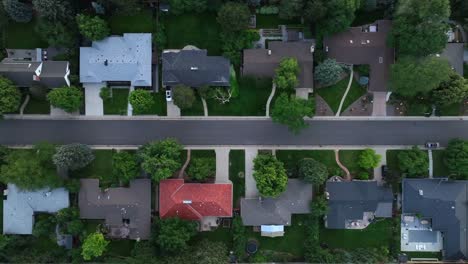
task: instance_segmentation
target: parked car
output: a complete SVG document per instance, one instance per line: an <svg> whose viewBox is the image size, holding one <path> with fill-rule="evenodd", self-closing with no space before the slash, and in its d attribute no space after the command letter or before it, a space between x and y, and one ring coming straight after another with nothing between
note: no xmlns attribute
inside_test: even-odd
<svg viewBox="0 0 468 264"><path fill-rule="evenodd" d="M169 89L167 89L166 92L166 101L168 102L172 101L172 91Z"/></svg>
<svg viewBox="0 0 468 264"><path fill-rule="evenodd" d="M425 145L426 148L432 149L440 147L440 143L438 142L427 142Z"/></svg>

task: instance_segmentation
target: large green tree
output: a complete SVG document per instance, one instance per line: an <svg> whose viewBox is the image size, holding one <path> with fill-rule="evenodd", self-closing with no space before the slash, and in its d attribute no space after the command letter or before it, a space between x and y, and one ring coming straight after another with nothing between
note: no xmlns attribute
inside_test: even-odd
<svg viewBox="0 0 468 264"><path fill-rule="evenodd" d="M49 46L66 48L70 48L75 45L77 40L76 35L76 27L74 24L57 21L48 20L48 19L41 18L38 21L34 29L35 31L41 38L43 40L49 44Z"/></svg>
<svg viewBox="0 0 468 264"><path fill-rule="evenodd" d="M440 52L445 46L447 42L446 32L450 28L446 22L449 18L450 12L449 0L433 0L429 1L413 0L400 0L398 3L392 30L392 38L398 51L402 54L417 56L424 56Z"/></svg>
<svg viewBox="0 0 468 264"><path fill-rule="evenodd" d="M246 49L253 48L254 42L260 40L260 35L254 30L243 30L239 32L221 32L220 37L221 43L222 41L222 46L223 56L230 59L231 64L239 66L241 62L241 54L242 50Z"/></svg>
<svg viewBox="0 0 468 264"><path fill-rule="evenodd" d="M432 98L435 103L440 106L445 106L462 102L462 101L468 97L468 81L461 76L455 73L453 73L448 81L443 81L432 93Z"/></svg>
<svg viewBox="0 0 468 264"><path fill-rule="evenodd" d="M304 6L304 1L302 0L282 0L280 1L279 10L279 17L282 19L289 20L301 16Z"/></svg>
<svg viewBox="0 0 468 264"><path fill-rule="evenodd" d="M327 8L326 3L322 0L307 0L304 8L304 12L303 16L306 21L310 23L315 23L325 18L327 14Z"/></svg>
<svg viewBox="0 0 468 264"><path fill-rule="evenodd" d="M135 155L125 151L114 153L113 158L113 176L117 179L123 184L127 184L138 176L140 171L139 165L135 156Z"/></svg>
<svg viewBox="0 0 468 264"><path fill-rule="evenodd" d="M94 17L82 14L76 15L76 19L80 33L86 38L93 41L101 40L105 38L110 35L110 29L106 21L97 16Z"/></svg>
<svg viewBox="0 0 468 264"><path fill-rule="evenodd" d="M134 115L135 114L142 114L146 113L150 111L154 104L153 98L151 92L147 90L139 89L131 92L129 96L129 101L132 106Z"/></svg>
<svg viewBox="0 0 468 264"><path fill-rule="evenodd" d="M96 257L98 257L102 255L106 249L109 243L104 237L105 236L101 233L96 232L89 235L84 241L82 245L82 250L81 254L84 260L88 261Z"/></svg>
<svg viewBox="0 0 468 264"><path fill-rule="evenodd" d="M142 1L136 0L98 0L98 2L104 6L107 12L115 14L128 15L135 15L138 11L142 9Z"/></svg>
<svg viewBox="0 0 468 264"><path fill-rule="evenodd" d="M327 59L321 63L316 67L315 68L314 77L318 82L324 86L328 86L334 84L338 81L340 80L344 73L344 69L342 65L337 62L333 59Z"/></svg>
<svg viewBox="0 0 468 264"><path fill-rule="evenodd" d="M317 21L317 31L320 36L328 36L340 32L347 30L351 25L355 18L355 12L360 6L361 0L326 0L322 2L326 8L326 13L320 21Z"/></svg>
<svg viewBox="0 0 468 264"><path fill-rule="evenodd" d="M20 189L31 190L35 190L47 187L54 188L62 186L61 178L57 175L56 168L52 161L52 157L55 152L55 146L50 144L42 143L34 146L33 150L23 150L11 151L5 159L5 164L1 168L0 179L4 184L11 183L17 185Z"/></svg>
<svg viewBox="0 0 468 264"><path fill-rule="evenodd" d="M216 161L214 157L196 157L191 159L190 164L188 168L188 173L192 179L199 180L203 180L207 178L212 177L215 175L216 169Z"/></svg>
<svg viewBox="0 0 468 264"><path fill-rule="evenodd" d="M191 108L196 100L195 94L192 88L189 87L184 85L178 85L172 88L172 96L175 104L181 109L186 109Z"/></svg>
<svg viewBox="0 0 468 264"><path fill-rule="evenodd" d="M450 172L450 176L451 178L467 180L468 178L468 142L460 139L452 139L449 143L444 156L444 162Z"/></svg>
<svg viewBox="0 0 468 264"><path fill-rule="evenodd" d="M18 89L14 86L13 82L8 79L5 78L0 76L0 115L10 112L15 112L19 108L21 100L21 94Z"/></svg>
<svg viewBox="0 0 468 264"><path fill-rule="evenodd" d="M62 109L67 112L71 113L79 110L83 102L83 94L79 88L73 87L66 87L58 88L54 89L47 94L47 99L52 106Z"/></svg>
<svg viewBox="0 0 468 264"><path fill-rule="evenodd" d="M328 178L328 172L327 168L323 163L319 162L314 159L310 158L304 158L299 162L298 167L298 176L303 179L305 181L314 185L320 186L325 183L325 182Z"/></svg>
<svg viewBox="0 0 468 264"><path fill-rule="evenodd" d="M170 12L175 15L179 15L185 13L190 13L194 12L197 13L201 13L205 11L209 6L208 1L206 0L169 0L170 6Z"/></svg>
<svg viewBox="0 0 468 264"><path fill-rule="evenodd" d="M398 165L400 169L403 173L407 173L411 177L425 177L428 173L429 163L428 158L428 154L417 147L415 145L412 149L408 150L401 151L397 156L398 161Z"/></svg>
<svg viewBox="0 0 468 264"><path fill-rule="evenodd" d="M183 147L174 139L169 138L164 140L152 142L144 145L139 149L138 154L142 167L145 172L149 173L154 181L159 182L160 180L167 179L181 167L181 155Z"/></svg>
<svg viewBox="0 0 468 264"><path fill-rule="evenodd" d="M304 120L304 117L312 117L314 113L315 109L314 100L306 100L294 97L294 96L289 97L286 93L282 93L277 99L272 109L271 113L272 121L288 126L289 130L296 134L300 132L300 130L308 127Z"/></svg>
<svg viewBox="0 0 468 264"><path fill-rule="evenodd" d="M53 162L57 167L69 170L77 170L85 167L93 161L95 157L91 148L85 144L75 143L66 145L62 145L58 147L56 152L53 156Z"/></svg>
<svg viewBox="0 0 468 264"><path fill-rule="evenodd" d="M297 59L293 58L285 58L281 60L281 61L278 67L275 71L275 75L273 81L279 89L286 91L293 91L299 83L297 78L300 70L299 65Z"/></svg>
<svg viewBox="0 0 468 264"><path fill-rule="evenodd" d="M277 197L286 190L288 179L283 163L270 154L259 154L254 160L254 171L253 176L256 182L257 188L261 196L268 197Z"/></svg>
<svg viewBox="0 0 468 264"><path fill-rule="evenodd" d="M359 166L364 169L372 169L377 167L380 162L382 157L373 150L374 149L367 149L363 150L359 156L358 163Z"/></svg>
<svg viewBox="0 0 468 264"><path fill-rule="evenodd" d="M23 2L19 0L3 0L3 5L5 10L13 21L22 23L26 23L32 20L32 9L31 5Z"/></svg>
<svg viewBox="0 0 468 264"><path fill-rule="evenodd" d="M196 234L196 224L195 222L183 220L179 218L175 217L176 218L170 218L158 220L155 224L153 239L163 252L172 253L178 252L182 252L188 248L188 243L191 238Z"/></svg>
<svg viewBox="0 0 468 264"><path fill-rule="evenodd" d="M33 0L32 2L35 10L40 17L53 21L65 21L69 19L74 15L74 11L69 1L70 0Z"/></svg>
<svg viewBox="0 0 468 264"><path fill-rule="evenodd" d="M248 7L246 4L233 2L226 2L221 8L218 12L217 21L221 26L223 31L228 32L238 32L247 29L250 19L250 12Z"/></svg>
<svg viewBox="0 0 468 264"><path fill-rule="evenodd" d="M391 66L390 84L391 90L405 97L413 97L419 94L427 94L438 87L443 82L449 80L452 73L452 70L447 60L433 56L432 56L419 59L414 57L403 57L398 60L399 61Z"/></svg>

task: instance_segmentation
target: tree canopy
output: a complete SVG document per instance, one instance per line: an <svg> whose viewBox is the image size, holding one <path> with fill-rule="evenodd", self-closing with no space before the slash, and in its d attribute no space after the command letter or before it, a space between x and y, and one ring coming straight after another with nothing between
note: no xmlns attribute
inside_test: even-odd
<svg viewBox="0 0 468 264"><path fill-rule="evenodd" d="M326 60L319 64L315 69L314 77L318 82L324 86L328 86L334 84L341 79L342 75L345 73L342 65L338 63L337 63L335 59L326 59Z"/></svg>
<svg viewBox="0 0 468 264"><path fill-rule="evenodd" d="M358 164L361 168L366 169L371 169L376 168L379 164L381 160L381 155L377 154L376 154L375 150L367 148L368 149L363 150L359 156Z"/></svg>
<svg viewBox="0 0 468 264"><path fill-rule="evenodd" d="M21 95L20 91L16 88L12 81L1 76L0 77L0 115L5 114L3 113L13 112L17 111L20 105L21 101Z"/></svg>
<svg viewBox="0 0 468 264"><path fill-rule="evenodd" d="M457 179L462 180L468 180L468 142L460 139L454 139L449 142L447 149L445 151L444 162L451 174L446 176Z"/></svg>
<svg viewBox="0 0 468 264"><path fill-rule="evenodd" d="M113 176L117 179L123 184L127 184L128 183L139 175L140 169L139 165L135 156L127 151L121 151L113 154Z"/></svg>
<svg viewBox="0 0 468 264"><path fill-rule="evenodd" d="M151 92L147 90L139 89L131 92L129 96L129 101L133 108L133 113L136 114L143 114L149 112L153 106L153 100Z"/></svg>
<svg viewBox="0 0 468 264"><path fill-rule="evenodd" d="M80 169L85 167L93 161L95 157L90 147L84 144L76 143L65 145L58 146L57 150L53 157L53 161L56 166L60 168L71 170L75 170Z"/></svg>
<svg viewBox="0 0 468 264"><path fill-rule="evenodd" d="M317 28L319 36L328 36L340 32L347 30L351 25L355 18L355 12L360 6L361 0L323 0L322 3L326 10L326 14L324 11L323 19L317 21ZM306 20L311 20L310 16L309 18Z"/></svg>
<svg viewBox="0 0 468 264"><path fill-rule="evenodd" d="M73 9L69 1L70 0L33 0L32 2L35 10L40 17L53 21L65 21L69 19L74 15Z"/></svg>
<svg viewBox="0 0 468 264"><path fill-rule="evenodd" d="M169 0L170 8L170 12L175 15L180 15L180 14L193 12L197 13L201 13L205 11L208 7L208 1L206 0Z"/></svg>
<svg viewBox="0 0 468 264"><path fill-rule="evenodd" d="M40 18L37 23L34 29L37 34L41 37L41 39L50 45L48 46L69 48L73 47L76 43L76 27L73 25L67 24L63 22L58 21L54 21L42 18Z"/></svg>
<svg viewBox="0 0 468 264"><path fill-rule="evenodd" d="M254 171L253 176L256 182L257 188L261 196L268 197L277 197L286 190L288 179L283 163L270 154L259 154L254 160Z"/></svg>
<svg viewBox="0 0 468 264"><path fill-rule="evenodd" d="M449 0L433 0L429 1L411 0L398 1L397 11L396 11L392 29L392 38L398 51L402 54L416 56L424 56L441 52L447 43L447 37L446 33L450 26L445 22L449 19L450 13L450 9Z"/></svg>
<svg viewBox="0 0 468 264"><path fill-rule="evenodd" d="M279 10L279 17L282 19L288 20L301 16L304 5L304 1L302 0L282 0L280 1Z"/></svg>
<svg viewBox="0 0 468 264"><path fill-rule="evenodd" d="M67 112L71 113L79 110L83 102L83 93L77 88L72 86L70 87L66 87L58 88L54 89L47 94L47 99L52 106L62 109Z"/></svg>
<svg viewBox="0 0 468 264"><path fill-rule="evenodd" d="M81 254L84 260L88 261L96 257L98 257L102 255L106 249L109 243L104 237L105 236L101 233L97 232L89 235L84 241L82 245L82 250Z"/></svg>
<svg viewBox="0 0 468 264"><path fill-rule="evenodd" d="M440 106L445 106L461 102L468 97L468 81L461 76L455 73L450 75L450 79L441 83L436 89L432 91L432 98L435 103Z"/></svg>
<svg viewBox="0 0 468 264"><path fill-rule="evenodd" d="M218 12L217 19L218 23L220 24L223 31L228 32L238 32L247 29L249 24L251 15L248 7L246 4L234 2L227 2L222 6Z"/></svg>
<svg viewBox="0 0 468 264"><path fill-rule="evenodd" d="M76 19L80 33L86 38L92 41L102 40L103 39L110 35L110 29L106 21L97 16L92 17L84 14L80 14L76 16Z"/></svg>
<svg viewBox="0 0 468 264"><path fill-rule="evenodd" d="M184 85L178 85L172 88L172 96L175 104L181 109L186 109L191 108L196 100L195 94L192 88L189 87Z"/></svg>
<svg viewBox="0 0 468 264"><path fill-rule="evenodd" d="M304 158L299 162L298 167L298 176L306 181L306 182L319 186L325 183L325 182L328 178L328 172L327 168L323 163L319 162L314 159L310 158Z"/></svg>
<svg viewBox="0 0 468 264"><path fill-rule="evenodd" d="M196 224L195 222L183 220L179 218L175 217L176 218L170 218L158 220L155 224L155 234L153 234L153 239L163 252L172 253L178 252L182 252L188 248L188 243L191 238L196 235Z"/></svg>
<svg viewBox="0 0 468 264"><path fill-rule="evenodd" d="M406 97L413 97L419 94L427 94L438 87L443 82L449 80L452 73L451 67L447 60L433 56L420 59L413 57L402 57L396 63L391 66L390 81L390 86L392 91Z"/></svg>
<svg viewBox="0 0 468 264"><path fill-rule="evenodd" d="M18 0L3 0L3 5L6 12L13 21L21 23L26 23L32 20L32 9L31 5L28 4Z"/></svg>
<svg viewBox="0 0 468 264"><path fill-rule="evenodd" d="M293 58L285 58L281 60L281 61L278 67L275 71L274 82L279 89L286 91L291 91L295 89L299 82L297 78L300 70L299 65L297 59Z"/></svg>
<svg viewBox="0 0 468 264"><path fill-rule="evenodd" d="M207 178L215 176L216 170L216 161L214 157L196 157L191 159L190 164L188 168L188 173L192 179L199 180L204 180Z"/></svg>
<svg viewBox="0 0 468 264"><path fill-rule="evenodd" d="M407 174L411 177L422 177L428 175L429 162L427 153L415 146L411 149L402 151L397 155L399 167L402 172Z"/></svg>
<svg viewBox="0 0 468 264"><path fill-rule="evenodd" d="M142 167L145 172L149 173L154 181L159 182L160 180L167 179L181 167L181 155L183 147L174 139L169 138L164 140L152 142L144 145L140 148L138 152L138 156L141 162Z"/></svg>
<svg viewBox="0 0 468 264"><path fill-rule="evenodd" d="M307 127L307 125L304 120L304 117L312 117L315 111L315 107L314 100L306 100L298 98L294 96L288 97L288 94L282 93L276 100L271 112L272 121L288 126L289 130L297 134L303 129Z"/></svg>
<svg viewBox="0 0 468 264"><path fill-rule="evenodd" d="M220 37L221 43L222 41L222 46L223 56L230 59L231 64L240 65L241 61L241 54L242 50L246 49L253 48L253 42L260 40L260 35L254 30L243 30L239 32L221 32Z"/></svg>

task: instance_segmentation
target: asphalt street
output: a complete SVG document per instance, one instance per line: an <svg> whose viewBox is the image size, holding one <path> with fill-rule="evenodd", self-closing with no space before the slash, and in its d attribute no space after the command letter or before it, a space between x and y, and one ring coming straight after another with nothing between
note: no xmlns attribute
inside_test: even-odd
<svg viewBox="0 0 468 264"><path fill-rule="evenodd" d="M9 145L28 145L43 141L58 143L70 143L77 142L92 145L140 145L150 141L171 137L176 138L185 145L258 145L273 146L286 145L290 146L299 145L406 145L423 144L428 141L438 141L444 147L451 138L462 138L468 140L468 121L453 120L447 121L402 121L398 120L388 121L372 121L314 120L308 121L309 127L297 135L290 133L286 127L267 120L33 120L9 119L0 121L0 144Z"/></svg>

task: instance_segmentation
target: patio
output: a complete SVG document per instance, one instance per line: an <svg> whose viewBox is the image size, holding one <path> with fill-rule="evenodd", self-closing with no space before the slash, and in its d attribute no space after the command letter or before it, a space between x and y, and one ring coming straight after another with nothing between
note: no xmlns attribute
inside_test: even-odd
<svg viewBox="0 0 468 264"><path fill-rule="evenodd" d="M431 252L440 252L443 248L443 242L442 235L440 231L433 231L431 221L430 219L421 219L416 216L412 215L401 215L401 251Z"/></svg>

